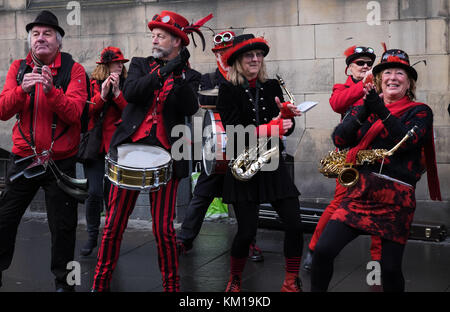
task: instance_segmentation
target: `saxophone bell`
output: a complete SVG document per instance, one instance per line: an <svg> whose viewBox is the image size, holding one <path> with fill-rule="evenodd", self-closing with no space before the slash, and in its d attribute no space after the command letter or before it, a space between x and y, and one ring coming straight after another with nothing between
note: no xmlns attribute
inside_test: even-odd
<svg viewBox="0 0 450 312"><path fill-rule="evenodd" d="M351 187L355 185L358 182L359 178L359 171L350 164L346 164L337 177L340 184L345 187Z"/></svg>

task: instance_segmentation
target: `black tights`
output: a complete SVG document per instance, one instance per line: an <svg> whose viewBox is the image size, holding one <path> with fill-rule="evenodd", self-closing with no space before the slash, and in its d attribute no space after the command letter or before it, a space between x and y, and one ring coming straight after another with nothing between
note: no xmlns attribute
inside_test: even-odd
<svg viewBox="0 0 450 312"><path fill-rule="evenodd" d="M351 227L339 221L334 220L330 220L324 230L315 248L313 258L311 273L311 291L327 291L329 283L333 274L333 266L335 258L345 246L358 236L367 233ZM402 271L402 259L405 245L388 240L382 239L381 274L383 289L386 292L403 292L405 283Z"/></svg>
<svg viewBox="0 0 450 312"><path fill-rule="evenodd" d="M283 222L285 231L284 246L284 254L286 258L295 257L301 257L303 248L303 233L300 214L298 198L286 198L271 203L273 207ZM243 258L248 256L249 247L256 235L258 224L259 205L255 203L245 202L240 202L233 205L238 225L238 231L234 239L231 251L231 256L238 258Z"/></svg>

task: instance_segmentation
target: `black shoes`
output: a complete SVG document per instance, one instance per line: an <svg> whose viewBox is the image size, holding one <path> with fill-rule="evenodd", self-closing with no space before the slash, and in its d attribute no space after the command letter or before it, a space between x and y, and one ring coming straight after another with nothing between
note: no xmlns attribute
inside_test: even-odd
<svg viewBox="0 0 450 312"><path fill-rule="evenodd" d="M177 251L179 256L185 255L193 248L193 244L191 243L181 242L183 241L177 241L176 246L177 244Z"/></svg>
<svg viewBox="0 0 450 312"><path fill-rule="evenodd" d="M304 271L310 272L311 270L312 263L313 251L312 251L308 249L308 251L304 260L303 265L302 267Z"/></svg>
<svg viewBox="0 0 450 312"><path fill-rule="evenodd" d="M254 262L259 262L264 261L264 258L262 252L256 245L257 244L252 243L250 246L249 250L249 254L248 259Z"/></svg>
<svg viewBox="0 0 450 312"><path fill-rule="evenodd" d="M89 239L83 247L80 252L81 255L83 256L87 256L91 254L93 250L97 245L97 239Z"/></svg>

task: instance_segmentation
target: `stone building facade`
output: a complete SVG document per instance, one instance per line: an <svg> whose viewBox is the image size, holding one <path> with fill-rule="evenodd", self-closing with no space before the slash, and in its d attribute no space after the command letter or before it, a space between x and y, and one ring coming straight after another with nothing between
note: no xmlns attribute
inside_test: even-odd
<svg viewBox="0 0 450 312"><path fill-rule="evenodd" d="M294 159L295 182L302 194L301 199L302 205L326 205L333 196L335 181L322 176L317 170L319 159L334 148L329 136L341 117L332 111L328 101L334 83L342 83L346 79L343 51L353 44L373 47L379 57L382 53L381 42L386 42L388 48L401 48L410 55L412 63L425 59L415 67L419 75L417 87L417 100L426 103L433 109L436 151L443 202L430 202L425 175L419 183L416 192L418 203L416 219L443 221L450 226L450 118L447 108L450 102L449 16L450 0L381 0L377 1L357 0L195 0L50 1L46 0L0 0L0 84L3 85L8 68L14 59L24 57L27 52L25 24L33 20L40 9L50 9L57 15L66 35L63 41L63 51L68 51L91 73L100 52L105 46L112 45L120 47L127 58L150 55L151 47L150 32L146 26L153 15L163 10L177 11L192 22L213 12L214 18L206 24L216 32L232 28L237 34L250 33L264 37L269 41L271 50L266 59L270 77L281 75L298 102L309 100L320 101L318 106L297 119L297 127L294 133L287 141L288 152ZM215 69L215 59L210 51L213 32L205 28L204 33L207 40L206 50L201 52L201 44L196 48L190 45L192 68L204 73ZM15 120L0 123L0 146L8 152L11 148L11 129ZM204 113L199 109L193 124L196 129L201 128L199 121Z"/></svg>

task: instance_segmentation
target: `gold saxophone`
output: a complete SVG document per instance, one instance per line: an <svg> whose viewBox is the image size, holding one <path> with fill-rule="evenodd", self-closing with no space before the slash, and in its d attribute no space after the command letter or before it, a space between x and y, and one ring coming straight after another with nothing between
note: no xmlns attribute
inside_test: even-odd
<svg viewBox="0 0 450 312"><path fill-rule="evenodd" d="M355 185L359 178L359 171L353 166L359 166L365 164L372 164L377 160L383 159L380 169L380 173L384 162L384 158L390 156L407 140L414 135L415 131L419 128L416 126L409 130L399 143L398 143L390 150L383 149L363 150L358 151L356 158L356 164L348 163L346 161L348 150L336 151L331 151L325 157L320 160L320 164L319 171L325 176L331 178L337 178L340 184L345 187L350 187Z"/></svg>
<svg viewBox="0 0 450 312"><path fill-rule="evenodd" d="M230 161L229 165L232 173L235 178L241 181L247 181L251 179L257 172L259 172L264 165L270 162L271 158L279 153L279 149L278 145L264 152L260 153L268 144L272 137L259 137L256 145L250 148L246 149L234 159ZM288 91L282 78L278 75L276 75L278 82L288 96L291 103L295 103L295 99L293 95Z"/></svg>

